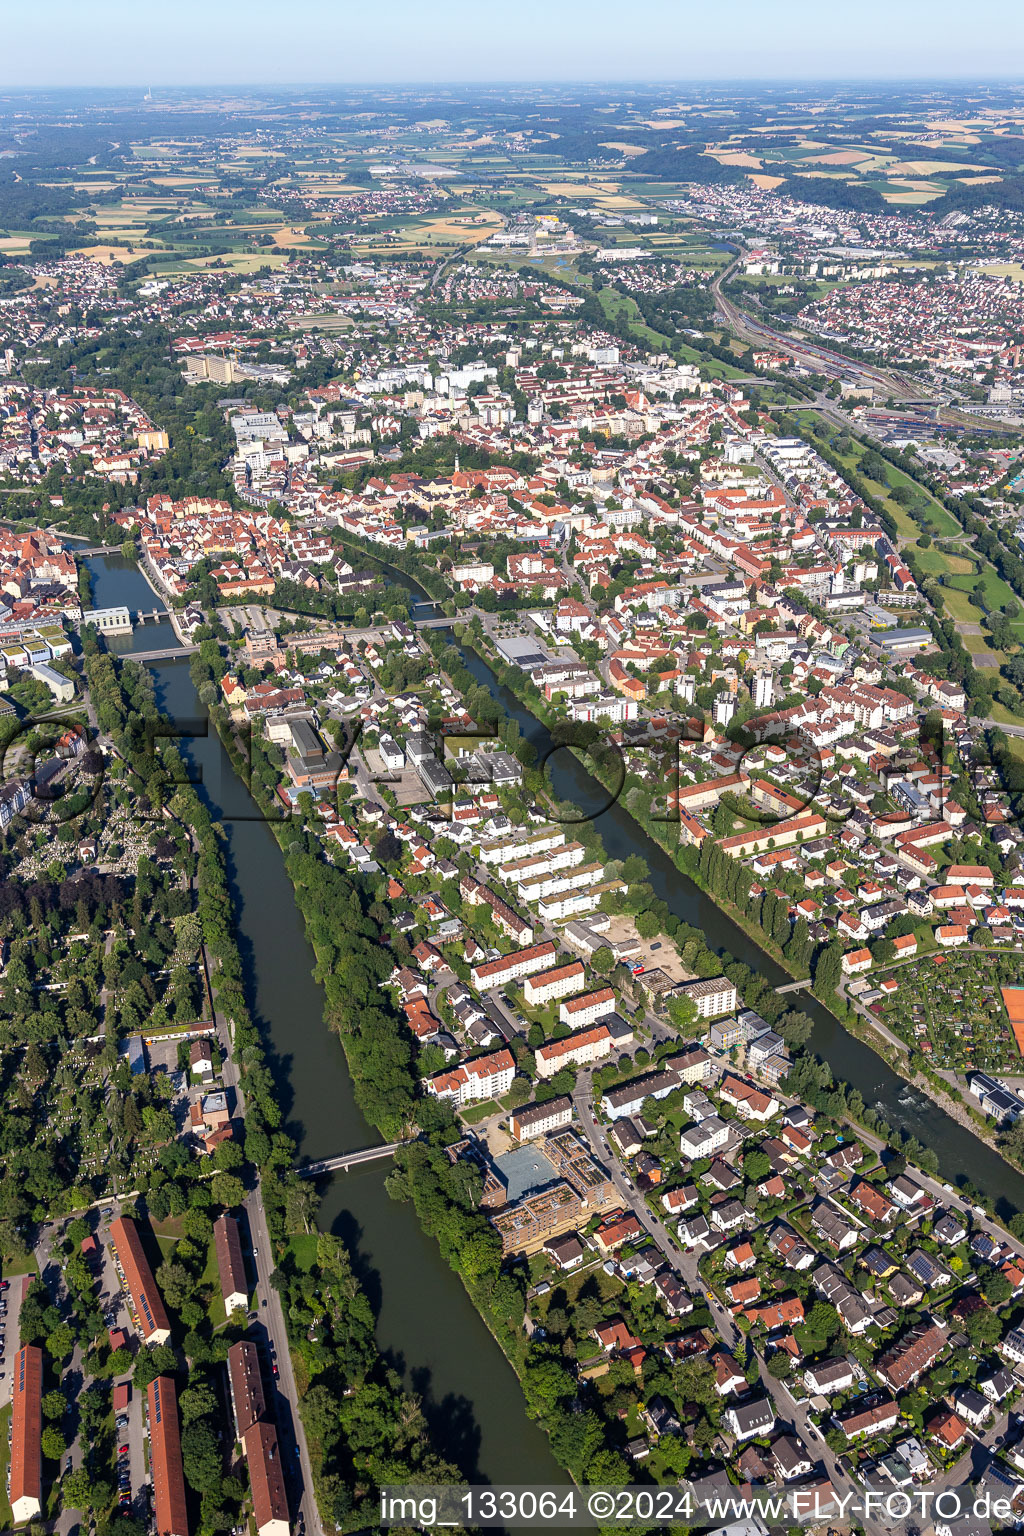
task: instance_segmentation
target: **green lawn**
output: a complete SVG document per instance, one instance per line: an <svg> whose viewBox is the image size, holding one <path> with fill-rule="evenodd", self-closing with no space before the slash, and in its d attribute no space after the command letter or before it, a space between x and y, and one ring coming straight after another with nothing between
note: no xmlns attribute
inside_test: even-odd
<svg viewBox="0 0 1024 1536"><path fill-rule="evenodd" d="M222 1327L227 1320L221 1288L219 1267L217 1259L215 1238L211 1236L208 1246L206 1262L200 1281L200 1287L210 1287L210 1301L206 1311L212 1328L216 1329Z"/></svg>
<svg viewBox="0 0 1024 1536"><path fill-rule="evenodd" d="M7 1473L10 1457L8 1442L8 1428L10 1424L12 1411L10 1403L0 1411L0 1528L6 1531L12 1527L12 1514L6 1497L7 1481Z"/></svg>
<svg viewBox="0 0 1024 1536"><path fill-rule="evenodd" d="M930 494L924 486L886 460L888 489L874 481L869 482L874 491L882 500L886 510L895 520L901 537L915 540L920 531L928 531L940 537L950 537L961 533L960 525L949 511ZM831 449L847 469L856 469L864 455L872 451L866 444L855 441L849 454L838 454L833 441L839 432L816 411L809 409L797 413L804 429L815 432L829 440ZM915 517L891 497L891 491L901 487L911 489L926 505Z"/></svg>
<svg viewBox="0 0 1024 1536"><path fill-rule="evenodd" d="M460 1117L466 1125L474 1125L494 1114L502 1107L494 1100L488 1100L470 1107L459 1111Z"/></svg>
<svg viewBox="0 0 1024 1536"><path fill-rule="evenodd" d="M644 339L658 350L675 352L685 361L700 363L714 377L741 377L744 371L714 359L707 358L697 350L684 344L674 343L669 337L645 324L640 317L638 308L634 299L606 285L599 292L597 296L606 315L627 319L633 334Z"/></svg>
<svg viewBox="0 0 1024 1536"><path fill-rule="evenodd" d="M999 650L992 645L990 637L986 634L976 635L970 634L962 637L965 647L972 655L984 652L989 652L999 657L1005 658L1007 653Z"/></svg>
<svg viewBox="0 0 1024 1536"><path fill-rule="evenodd" d="M16 1258L4 1258L2 1264L2 1277L9 1279L17 1276L28 1275L38 1275L38 1265L34 1254L28 1253Z"/></svg>
<svg viewBox="0 0 1024 1536"><path fill-rule="evenodd" d="M991 567L985 567L980 574L968 574L952 575L950 584L959 591L971 592L974 586L980 581L984 589L984 602L990 612L1011 603L1020 606L1020 600L1006 582Z"/></svg>
<svg viewBox="0 0 1024 1536"><path fill-rule="evenodd" d="M616 1277L608 1275L600 1265L593 1267L588 1265L585 1269L573 1275L561 1276L554 1282L552 1291L540 1299L538 1310L546 1313L547 1309L558 1290L563 1290L567 1296L570 1308L574 1305L584 1285L589 1284L596 1287L603 1302L610 1302L624 1290L623 1282Z"/></svg>
<svg viewBox="0 0 1024 1536"><path fill-rule="evenodd" d="M979 623L983 621L984 615L966 592L944 586L942 592L944 605L951 617L961 622Z"/></svg>
<svg viewBox="0 0 1024 1536"><path fill-rule="evenodd" d="M941 537L955 536L961 532L960 526L951 513L914 479L887 462L887 474L890 490L902 487L910 487L928 502L927 510L920 516L927 530ZM884 497L886 509L895 516L898 511L905 511L887 493Z"/></svg>
<svg viewBox="0 0 1024 1536"><path fill-rule="evenodd" d="M315 1232L311 1233L293 1234L288 1241L287 1248L294 1260L297 1269L303 1272L310 1272L316 1263L319 1234Z"/></svg>
<svg viewBox="0 0 1024 1536"><path fill-rule="evenodd" d="M975 575L977 567L975 562L963 556L948 554L933 546L925 549L914 547L913 552L919 566L925 573L933 575L945 574L952 576L971 576L973 580L977 579Z"/></svg>

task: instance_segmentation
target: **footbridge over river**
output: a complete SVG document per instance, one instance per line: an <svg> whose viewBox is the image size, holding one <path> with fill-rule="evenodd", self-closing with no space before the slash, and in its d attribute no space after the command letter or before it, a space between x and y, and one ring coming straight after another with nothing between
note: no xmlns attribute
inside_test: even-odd
<svg viewBox="0 0 1024 1536"><path fill-rule="evenodd" d="M331 1173L348 1171L353 1167L390 1157L401 1147L407 1145L417 1138L409 1138L392 1143L380 1145L323 1159L300 1166L297 1170L298 1176L305 1179L314 1178Z"/></svg>

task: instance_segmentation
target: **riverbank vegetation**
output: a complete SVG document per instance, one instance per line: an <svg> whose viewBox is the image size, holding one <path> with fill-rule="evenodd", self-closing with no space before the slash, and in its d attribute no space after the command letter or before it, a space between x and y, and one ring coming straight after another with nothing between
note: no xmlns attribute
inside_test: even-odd
<svg viewBox="0 0 1024 1536"><path fill-rule="evenodd" d="M997 1139L955 1088L940 1078L919 1053L914 1058L892 1045L848 1003L840 991L842 946L836 941L813 946L803 922L790 925L782 898L752 886L749 873L708 838L699 848L679 843L676 822L664 812L665 782L672 782L672 763L646 781L631 770L631 754L601 750L597 726L573 724L558 716L525 674L494 655L477 620L460 637L483 653L499 682L549 729L552 743L571 747L589 772L698 888L706 892L733 922L794 978L810 980L814 996L848 1031L872 1049L899 1075L927 1094L948 1115L1016 1165L1017 1144L1008 1138ZM799 1052L810 1035L811 1020L798 1028L778 1022L783 1002L767 979L725 954L708 950L702 933L678 922L665 903L650 900L648 920L675 939L686 964L699 975L727 974L749 1005L786 1036L787 1044ZM908 1158L919 1147L914 1137L888 1124L858 1091L835 1081L828 1064L805 1051L800 1058L822 1073L823 1092L846 1099L843 1115L864 1127ZM473 715L500 716L497 731L520 731L466 667L456 649L435 632L428 639L441 667L470 695ZM805 892L784 871L772 881L797 899ZM1024 1233L1024 1213L1014 1213L1007 1224L1016 1236ZM993 1203L964 1180L962 1187L989 1210ZM934 1154L927 1148L916 1161L930 1173ZM574 825L574 836L596 835L590 822ZM523 738L527 761L536 760L536 746Z"/></svg>
<svg viewBox="0 0 1024 1536"><path fill-rule="evenodd" d="M216 1413L227 1346L245 1331L222 1315L213 1264L213 1219L220 1209L237 1206L256 1177L278 1265L272 1280L282 1296L320 1507L341 1531L371 1524L381 1480L443 1482L459 1474L435 1452L420 1406L375 1350L372 1314L340 1241L314 1235L316 1189L294 1172L295 1145L283 1128L277 1088L248 1008L243 967L233 933L233 903L225 865L222 830L197 792L155 704L152 677L144 668L105 653L87 630L82 661L100 728L113 746L107 772L131 793L138 822L156 837L151 857L141 857L134 879L85 872L75 880L22 890L4 884L6 918L46 948L55 921L81 930L80 944L98 939L100 975L104 975L103 935L127 923L143 956L177 918L188 924L210 982L213 1005L230 1032L245 1107L244 1136L220 1145L210 1159L196 1158L179 1139L161 1087L167 1073L132 1074L117 1047L118 1024L110 1021L107 1037L84 1047L68 1037L67 1005L43 993L39 1025L59 1034L5 1053L4 1179L0 1223L6 1270L30 1263L35 1224L73 1216L58 1238L71 1306L59 1308L47 1287L36 1281L21 1311L22 1341L43 1343L59 1375L77 1342L91 1383L76 1403L79 1417L97 1403L101 1434L63 1412L60 1453L76 1434L88 1434L92 1444L73 1486L74 1502L103 1519L113 1496L109 1383L129 1362L110 1346L92 1275L77 1249L96 1224L90 1204L108 1185L121 1196L123 1211L148 1217L160 1239L153 1266L183 1352L165 1346L140 1353L134 1375L138 1389L161 1370L189 1375L180 1396L185 1474L198 1506L198 1536L210 1536L239 1522L245 1487L227 1468ZM104 1122L107 1145L93 1173L78 1155L73 1137L91 1114ZM134 963L111 947L110 993L145 987L147 973L127 975ZM58 1093L53 1138L42 1137L25 1119L50 1101L39 1089L52 1080ZM31 1024L18 939L18 962L3 980L18 1007L11 1014ZM170 882L158 873L165 865L181 878Z"/></svg>
<svg viewBox="0 0 1024 1536"><path fill-rule="evenodd" d="M336 867L324 858L322 844L301 813L273 823L316 956L316 976L326 992L325 1018L344 1046L361 1112L390 1140L416 1133L396 1154L388 1192L410 1202L520 1377L529 1412L545 1430L557 1459L579 1481L621 1481L631 1474L620 1448L621 1435L603 1395L580 1394L578 1379L557 1338L529 1338L523 1328L530 1267L503 1265L499 1237L480 1207L481 1175L472 1163L448 1152L461 1133L449 1105L418 1093L419 1064L406 1028L381 985L391 973L402 938L389 929L393 913L385 897L386 873L367 878ZM714 954L699 930L681 921L650 889L643 860L625 870L629 890L611 892L606 899L650 934L666 933L675 941L685 966L698 976L728 975L748 1003L779 1028L797 1054L794 1082L818 1109L840 1122L854 1119L930 1171L935 1157L911 1138L899 1137L860 1095L836 1083L828 1066L801 1050L812 1022L781 999L767 979L733 957ZM439 672L457 687L479 727L489 731L525 765L525 795L544 797L546 790L535 747L466 668L457 651L437 635L434 648ZM214 702L212 715L238 771L251 767L254 793L269 818L275 815L277 774L256 741L248 764L226 709ZM223 661L216 642L208 639L192 662L193 677L209 697ZM602 842L593 822L574 820L573 833L596 857L606 860ZM692 1020L681 1013L677 1021L682 1034L692 1033ZM621 978L624 995L632 995L629 978ZM291 1297L298 1276L289 1280Z"/></svg>

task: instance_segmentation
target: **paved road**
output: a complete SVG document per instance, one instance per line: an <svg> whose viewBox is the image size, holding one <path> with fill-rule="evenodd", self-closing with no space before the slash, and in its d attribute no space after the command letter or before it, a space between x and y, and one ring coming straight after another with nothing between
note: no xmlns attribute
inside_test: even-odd
<svg viewBox="0 0 1024 1536"><path fill-rule="evenodd" d="M269 1283L273 1267L273 1250L266 1221L259 1181L243 1201L254 1253L252 1263L257 1275L257 1323L251 1334L265 1331L267 1350L277 1362L275 1413L286 1473L293 1518L302 1510L308 1536L324 1536L313 1492L312 1468L299 1409L298 1394L289 1350L287 1331L279 1294ZM244 1099L237 1066L232 1053L231 1028L226 1016L215 1010L214 1020L223 1061L222 1078L225 1089L235 1095L235 1113L240 1116L244 1113Z"/></svg>
<svg viewBox="0 0 1024 1536"><path fill-rule="evenodd" d="M60 1226L49 1225L42 1228L35 1249L35 1254L40 1274L63 1319L67 1318L71 1309L70 1299L63 1280L62 1255L54 1255L53 1249ZM61 1373L61 1385L69 1402L76 1396L84 1380L82 1350L76 1342L70 1361ZM61 1507L53 1527L58 1536L71 1536L80 1529L82 1521L81 1512L70 1507ZM70 1447L69 1455L73 1469L80 1466L83 1458L82 1448L77 1440ZM57 1474L58 1481L66 1474L68 1457L62 1457Z"/></svg>
<svg viewBox="0 0 1024 1536"><path fill-rule="evenodd" d="M285 1322L279 1294L269 1283L273 1266L271 1244L259 1184L244 1200L254 1252L253 1264L257 1275L258 1327L264 1328L274 1346L279 1375L276 1381L277 1397L275 1409L293 1516L303 1512L307 1531L314 1536L323 1536L323 1529L313 1492L312 1469L298 1407L298 1394L288 1346Z"/></svg>
<svg viewBox="0 0 1024 1536"><path fill-rule="evenodd" d="M145 1393L137 1390L132 1384L134 1357L128 1371L113 1379L115 1383L129 1383L131 1394L128 1410L128 1428L123 1431L115 1429L115 1449L126 1442L129 1446L128 1463L131 1481L132 1513L145 1512L148 1506L150 1478L146 1467L144 1411ZM110 1225L120 1212L120 1204L110 1201L102 1208L96 1235L102 1247L102 1262L97 1276L98 1298L109 1328L124 1328L131 1339L134 1331L110 1249Z"/></svg>

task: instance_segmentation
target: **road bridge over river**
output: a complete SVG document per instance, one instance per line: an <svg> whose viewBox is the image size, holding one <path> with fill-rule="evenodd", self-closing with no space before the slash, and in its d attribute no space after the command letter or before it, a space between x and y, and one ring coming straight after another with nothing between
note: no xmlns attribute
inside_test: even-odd
<svg viewBox="0 0 1024 1536"><path fill-rule="evenodd" d="M142 651L135 651L122 653L122 659L140 662L147 662L173 659L191 656L199 650L199 646L179 645L175 644L164 648Z"/></svg>

